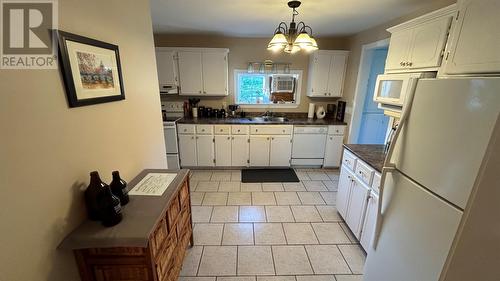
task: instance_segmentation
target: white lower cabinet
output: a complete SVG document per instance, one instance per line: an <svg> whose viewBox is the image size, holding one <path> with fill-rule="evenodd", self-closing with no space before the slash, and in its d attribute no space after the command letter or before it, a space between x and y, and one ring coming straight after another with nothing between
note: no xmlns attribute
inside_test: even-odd
<svg viewBox="0 0 500 281"><path fill-rule="evenodd" d="M366 177L362 177L356 172L373 169L351 153L345 150L343 155L344 159L350 159L342 165L339 180L337 198L337 209L339 213L344 219L347 225L366 251L371 244L373 238L377 216L379 200L378 193L380 182L380 176L376 171L373 182L370 177L368 181ZM355 163L351 167L346 163Z"/></svg>
<svg viewBox="0 0 500 281"><path fill-rule="evenodd" d="M249 136L247 135L234 135L233 137L232 135L231 146L231 162L232 166L248 166L249 158Z"/></svg>
<svg viewBox="0 0 500 281"><path fill-rule="evenodd" d="M270 136L250 136L250 166L269 166L270 152Z"/></svg>
<svg viewBox="0 0 500 281"><path fill-rule="evenodd" d="M354 178L350 196L349 201L349 205L345 219L347 224L355 236L356 238L360 239L361 231L363 223L366 207L368 196L370 192L370 188L362 182Z"/></svg>
<svg viewBox="0 0 500 281"><path fill-rule="evenodd" d="M227 167L232 165L232 143L231 136L227 135L216 135L215 138L215 164L216 166L220 166Z"/></svg>
<svg viewBox="0 0 500 281"><path fill-rule="evenodd" d="M196 148L198 165L196 166L214 166L215 162L214 145L214 136L210 135L197 135L196 138Z"/></svg>
<svg viewBox="0 0 500 281"><path fill-rule="evenodd" d="M366 213L362 230L361 234L360 243L365 250L368 251L368 249L371 245L375 229L376 222L378 209L378 204L379 198L376 193L372 191L368 200L367 204Z"/></svg>
<svg viewBox="0 0 500 281"><path fill-rule="evenodd" d="M326 167L339 167L342 153L342 147L344 136L342 135L328 135L327 138L325 149L325 153L323 166Z"/></svg>
<svg viewBox="0 0 500 281"><path fill-rule="evenodd" d="M348 205L353 183L353 178L354 176L353 172L344 166L342 167L339 178L337 197L336 207L341 216L345 219L347 215Z"/></svg>
<svg viewBox="0 0 500 281"><path fill-rule="evenodd" d="M178 135L179 144L180 164L182 166L197 166L197 162L196 143L195 135Z"/></svg>
<svg viewBox="0 0 500 281"><path fill-rule="evenodd" d="M291 153L292 145L291 138L288 134L284 136L272 136L270 144L270 153L269 166L275 166L286 167L290 166Z"/></svg>

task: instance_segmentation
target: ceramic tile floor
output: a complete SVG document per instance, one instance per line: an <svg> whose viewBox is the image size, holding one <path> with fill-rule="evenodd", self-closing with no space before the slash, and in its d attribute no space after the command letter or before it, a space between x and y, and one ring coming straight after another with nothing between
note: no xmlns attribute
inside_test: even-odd
<svg viewBox="0 0 500 281"><path fill-rule="evenodd" d="M187 251L179 281L361 281L365 254L337 212L335 206L339 171L334 169L295 169L301 183L241 183L241 170L193 170L191 177L191 197L194 228L194 246Z"/></svg>

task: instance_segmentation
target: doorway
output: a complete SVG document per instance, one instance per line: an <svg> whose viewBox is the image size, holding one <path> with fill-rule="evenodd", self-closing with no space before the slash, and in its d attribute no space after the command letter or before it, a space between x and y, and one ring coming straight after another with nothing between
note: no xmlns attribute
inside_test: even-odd
<svg viewBox="0 0 500 281"><path fill-rule="evenodd" d="M388 48L388 40L384 40L369 44L363 46L362 50L355 97L349 140L350 143L365 144L385 144L390 117L384 115L383 110L378 108L377 103L373 102L373 97L377 76L384 73L385 64Z"/></svg>

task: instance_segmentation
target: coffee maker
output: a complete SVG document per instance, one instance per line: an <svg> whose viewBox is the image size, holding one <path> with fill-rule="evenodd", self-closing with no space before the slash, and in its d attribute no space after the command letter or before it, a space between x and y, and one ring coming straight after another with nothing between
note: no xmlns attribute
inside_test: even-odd
<svg viewBox="0 0 500 281"><path fill-rule="evenodd" d="M228 113L229 117L233 118L236 117L236 111L239 107L239 105L233 104L234 105L229 105L228 107L229 111Z"/></svg>

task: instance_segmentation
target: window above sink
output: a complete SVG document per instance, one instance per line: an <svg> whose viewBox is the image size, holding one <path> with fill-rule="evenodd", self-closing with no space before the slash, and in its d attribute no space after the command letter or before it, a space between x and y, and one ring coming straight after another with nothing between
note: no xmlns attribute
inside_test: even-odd
<svg viewBox="0 0 500 281"><path fill-rule="evenodd" d="M288 75L295 78L295 84L294 91L290 93L286 92L272 93L271 88L272 77L276 73L264 73L258 72L248 73L247 70L234 70L234 94L235 103L240 105L243 108L296 108L300 103L300 97L302 77L302 71L298 70L291 70L289 74L278 74L282 77Z"/></svg>

